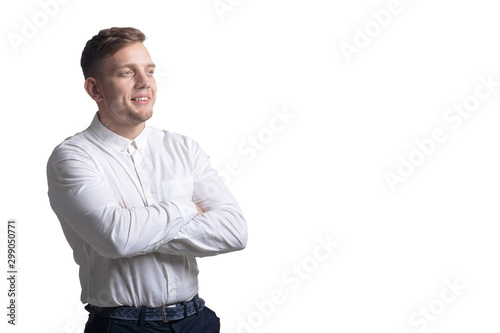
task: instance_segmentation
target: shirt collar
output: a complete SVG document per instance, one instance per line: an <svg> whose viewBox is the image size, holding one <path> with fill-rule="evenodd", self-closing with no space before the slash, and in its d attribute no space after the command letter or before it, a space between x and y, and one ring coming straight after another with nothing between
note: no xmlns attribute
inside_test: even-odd
<svg viewBox="0 0 500 333"><path fill-rule="evenodd" d="M96 113L90 126L90 129L104 142L120 153L124 155L132 144L136 148L142 153L146 147L147 139L151 129L147 125L144 129L134 140L131 140L121 136L113 132L104 126L100 121L97 113Z"/></svg>

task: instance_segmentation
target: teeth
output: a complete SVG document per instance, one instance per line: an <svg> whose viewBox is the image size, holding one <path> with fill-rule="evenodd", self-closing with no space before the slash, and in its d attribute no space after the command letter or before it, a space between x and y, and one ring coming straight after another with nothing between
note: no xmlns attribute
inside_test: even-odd
<svg viewBox="0 0 500 333"><path fill-rule="evenodd" d="M147 97L140 97L135 99L137 101L145 101L150 99Z"/></svg>

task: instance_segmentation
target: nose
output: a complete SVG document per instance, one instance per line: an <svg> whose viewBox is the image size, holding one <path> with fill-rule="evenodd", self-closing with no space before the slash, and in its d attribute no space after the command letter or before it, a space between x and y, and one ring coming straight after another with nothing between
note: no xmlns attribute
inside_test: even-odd
<svg viewBox="0 0 500 333"><path fill-rule="evenodd" d="M139 89L144 88L150 88L151 86L151 79L152 79L147 73L141 72L136 75L136 81L135 88Z"/></svg>

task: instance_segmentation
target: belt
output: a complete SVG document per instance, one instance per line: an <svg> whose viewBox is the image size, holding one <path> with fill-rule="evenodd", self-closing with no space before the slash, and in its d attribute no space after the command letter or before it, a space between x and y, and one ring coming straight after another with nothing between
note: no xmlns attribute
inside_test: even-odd
<svg viewBox="0 0 500 333"><path fill-rule="evenodd" d="M96 314L107 318L128 320L149 321L162 321L165 323L170 321L183 319L192 315L204 309L205 301L197 295L192 300L171 305L165 305L159 308L137 307L122 306L116 307L100 307L89 304L85 307L89 312L92 311Z"/></svg>

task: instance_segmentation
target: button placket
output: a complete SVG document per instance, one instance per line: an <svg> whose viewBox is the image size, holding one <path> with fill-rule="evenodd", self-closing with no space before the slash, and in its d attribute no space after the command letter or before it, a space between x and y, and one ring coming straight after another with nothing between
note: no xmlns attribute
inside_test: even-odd
<svg viewBox="0 0 500 333"><path fill-rule="evenodd" d="M146 202L148 206L149 206L156 202L152 189L149 178L145 170L143 162L142 153L142 149L138 149L134 141L133 140L129 149L136 172L139 179Z"/></svg>
<svg viewBox="0 0 500 333"><path fill-rule="evenodd" d="M170 257L168 255L164 254L163 256L162 254L162 263L165 270L166 275L165 277L167 284L167 289L168 299L175 299L176 295L175 294L176 287L174 278L169 278L174 276L174 271L173 273L172 265L170 261Z"/></svg>

